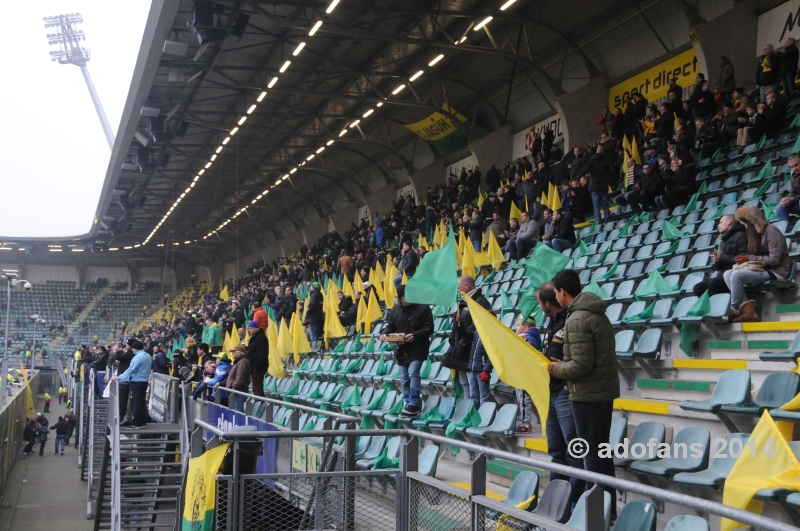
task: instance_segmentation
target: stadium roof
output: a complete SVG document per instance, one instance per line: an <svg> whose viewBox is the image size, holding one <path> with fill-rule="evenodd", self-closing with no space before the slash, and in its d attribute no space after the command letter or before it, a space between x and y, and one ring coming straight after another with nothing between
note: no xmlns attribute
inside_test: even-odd
<svg viewBox="0 0 800 531"><path fill-rule="evenodd" d="M686 14L664 0L636 3L606 0L575 0L567 2L513 0L432 2L403 0L330 0L226 1L213 4L213 22L202 20L204 4L183 0L154 7L117 140L98 217L112 223L111 230L94 237L104 246L163 255L163 245L189 251L197 246L227 255L234 254L238 239L249 238L261 243L281 238L285 229L299 228L387 184L403 187L420 150L429 150L437 158L449 149L428 144L406 127L437 112L454 119L467 142L512 122L518 127L553 112L555 98L582 85L601 72L611 79L684 44L686 19L700 15L684 2ZM666 28L681 28L682 40L650 34L632 45L634 37L619 26L640 27L649 15ZM618 57L625 42L631 57Z"/></svg>

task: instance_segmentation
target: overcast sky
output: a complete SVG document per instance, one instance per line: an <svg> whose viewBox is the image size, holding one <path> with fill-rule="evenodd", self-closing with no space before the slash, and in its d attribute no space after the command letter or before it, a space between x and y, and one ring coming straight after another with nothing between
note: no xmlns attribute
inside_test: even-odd
<svg viewBox="0 0 800 531"><path fill-rule="evenodd" d="M94 0L41 0L34 2L4 2L5 19L14 23L7 25L7 51L4 57L4 78L0 86L0 161L0 236L8 238L73 236L83 234L90 230L109 162L110 151L79 67L51 62L49 52L58 48L48 45L45 35L59 30L44 27L43 17L79 12L85 21L76 27L87 34L83 45L91 51L89 70L112 128L116 135L138 53L151 0L135 0L113 2Z"/></svg>

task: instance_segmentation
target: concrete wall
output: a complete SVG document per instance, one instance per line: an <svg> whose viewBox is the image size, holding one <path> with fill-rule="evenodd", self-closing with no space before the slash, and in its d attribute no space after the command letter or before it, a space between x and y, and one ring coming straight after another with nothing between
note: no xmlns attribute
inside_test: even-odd
<svg viewBox="0 0 800 531"><path fill-rule="evenodd" d="M585 146L590 142L598 140L600 135L599 128L596 121L603 108L608 105L608 91L606 87L607 79L603 76L598 76L585 85L570 93L564 95L556 99L555 106L562 118L563 122L565 145L565 151L575 144Z"/></svg>
<svg viewBox="0 0 800 531"><path fill-rule="evenodd" d="M427 194L427 188L432 186L444 184L446 175L446 160L442 158L437 160L425 167L409 176L410 181L414 184L415 189L417 192L417 197L424 201Z"/></svg>
<svg viewBox="0 0 800 531"><path fill-rule="evenodd" d="M500 168L502 164L512 159L513 134L510 122L501 128L478 140L472 143L471 147L482 173L485 175L486 171L493 166Z"/></svg>
<svg viewBox="0 0 800 531"><path fill-rule="evenodd" d="M366 198L366 203L368 207L372 218L378 213L382 216L391 211L391 206L396 197L397 191L392 185L388 185L367 197ZM416 193L415 189L415 196L419 197Z"/></svg>
<svg viewBox="0 0 800 531"><path fill-rule="evenodd" d="M341 234L350 228L352 223L356 223L358 216L358 210L360 205L356 203L350 203L339 210L330 214L330 217L336 231ZM294 252L287 249L287 252Z"/></svg>
<svg viewBox="0 0 800 531"><path fill-rule="evenodd" d="M302 229L309 247L315 243L322 235L328 232L329 217L325 217L319 219Z"/></svg>
<svg viewBox="0 0 800 531"><path fill-rule="evenodd" d="M729 58L734 66L737 86L743 86L747 91L755 87L755 76L756 58L754 51L756 46L757 24L756 10L759 3L755 0L746 0L739 3L732 9L718 17L695 28L699 41L693 45L696 53L700 69L711 82L712 90L716 85L719 69L718 58L723 55ZM775 42L773 46L778 47L783 44Z"/></svg>

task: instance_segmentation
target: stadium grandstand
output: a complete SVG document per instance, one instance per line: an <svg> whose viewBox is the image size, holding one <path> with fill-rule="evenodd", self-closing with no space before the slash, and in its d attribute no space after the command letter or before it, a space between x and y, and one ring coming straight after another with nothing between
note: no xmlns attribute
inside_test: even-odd
<svg viewBox="0 0 800 531"><path fill-rule="evenodd" d="M68 529L298 530L461 530L708 531L800 529L800 330L796 258L800 255L800 94L797 85L800 0L484 1L255 0L164 0L150 4L116 133L96 104L111 151L95 210L89 231L57 237L0 232L1 332L5 340L0 419L0 524L13 531L55 525ZM95 97L85 66L70 49Z"/></svg>

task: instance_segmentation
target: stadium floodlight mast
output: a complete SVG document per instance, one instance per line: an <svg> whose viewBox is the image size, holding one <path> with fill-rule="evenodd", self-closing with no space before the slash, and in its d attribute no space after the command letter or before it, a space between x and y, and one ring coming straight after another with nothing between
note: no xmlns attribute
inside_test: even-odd
<svg viewBox="0 0 800 531"><path fill-rule="evenodd" d="M0 408L5 406L6 402L8 380L7 377L7 360L10 343L10 318L11 296L11 289L21 285L28 292L32 287L28 281L19 279L19 275L17 270L2 270L2 280L6 281L7 287L7 302L5 328L4 348L0 378Z"/></svg>
<svg viewBox="0 0 800 531"><path fill-rule="evenodd" d="M86 39L83 30L75 30L73 26L83 22L82 14L76 13L70 14L44 17L45 28L58 28L60 32L46 35L49 44L59 46L57 50L50 51L51 61L63 64L72 64L78 66L81 70L110 149L113 149L115 137L107 118L100 100L89 73L87 63L90 59L90 51L86 48L80 46L80 42Z"/></svg>

